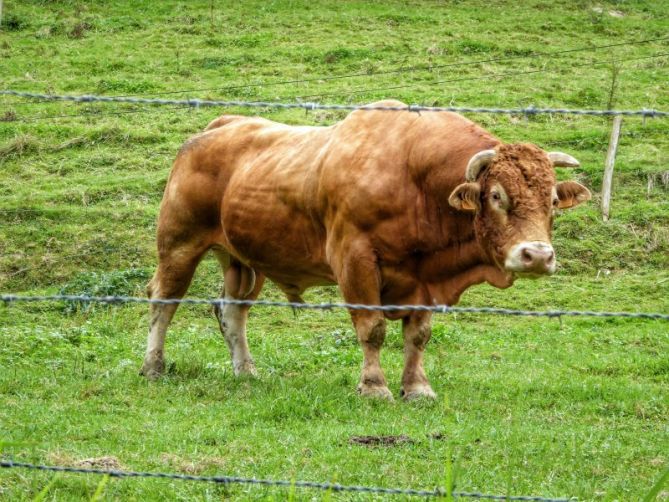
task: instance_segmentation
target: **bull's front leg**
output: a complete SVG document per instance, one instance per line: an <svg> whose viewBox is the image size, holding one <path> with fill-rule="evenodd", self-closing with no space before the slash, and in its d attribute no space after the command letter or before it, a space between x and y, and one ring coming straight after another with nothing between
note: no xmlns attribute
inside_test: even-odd
<svg viewBox="0 0 669 502"><path fill-rule="evenodd" d="M351 240L338 248L346 250L346 254L338 257L335 251L333 270L337 272L337 280L345 302L372 305L380 305L380 275L373 249L363 237ZM386 324L383 313L379 311L351 310L351 316L363 353L363 360L362 371L358 391L361 395L392 400L392 395L387 386L386 380L380 362L380 352L385 338Z"/></svg>
<svg viewBox="0 0 669 502"><path fill-rule="evenodd" d="M388 388L380 362L380 353L385 338L386 324L382 312L353 311L351 315L363 353L363 362L360 382L357 389L361 395L392 400L392 394Z"/></svg>
<svg viewBox="0 0 669 502"><path fill-rule="evenodd" d="M403 319L404 350L405 364L402 377L401 395L406 401L422 397L434 399L436 395L430 385L423 367L423 355L425 347L431 336L431 312L415 312Z"/></svg>

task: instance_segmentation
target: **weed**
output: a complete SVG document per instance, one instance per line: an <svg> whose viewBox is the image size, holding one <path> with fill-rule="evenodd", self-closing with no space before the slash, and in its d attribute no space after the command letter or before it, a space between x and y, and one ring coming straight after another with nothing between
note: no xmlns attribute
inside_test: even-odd
<svg viewBox="0 0 669 502"><path fill-rule="evenodd" d="M85 34L92 29L93 29L93 25L91 23L84 21L77 21L73 26L68 33L68 37L72 39L79 39L84 38Z"/></svg>
<svg viewBox="0 0 669 502"><path fill-rule="evenodd" d="M28 26L28 22L22 17L14 13L6 13L1 21L0 29L10 31L20 31L26 29Z"/></svg>
<svg viewBox="0 0 669 502"><path fill-rule="evenodd" d="M150 277L149 273L143 269L130 269L105 273L89 272L80 273L60 289L59 294L83 296L132 296L141 291ZM81 310L88 311L100 305L87 302L67 302L64 306L64 311L70 315Z"/></svg>
<svg viewBox="0 0 669 502"><path fill-rule="evenodd" d="M335 49L329 50L323 55L323 61L327 64L332 64L346 60L353 59L359 59L372 56L370 50L360 49L352 49L341 47Z"/></svg>
<svg viewBox="0 0 669 502"><path fill-rule="evenodd" d="M1 161L11 158L18 158L29 153L33 153L39 150L40 143L38 139L31 135L21 134L11 140L0 147L0 161Z"/></svg>
<svg viewBox="0 0 669 502"><path fill-rule="evenodd" d="M0 121L5 122L12 122L16 120L17 120L17 115L15 111L11 110L6 110L0 117Z"/></svg>

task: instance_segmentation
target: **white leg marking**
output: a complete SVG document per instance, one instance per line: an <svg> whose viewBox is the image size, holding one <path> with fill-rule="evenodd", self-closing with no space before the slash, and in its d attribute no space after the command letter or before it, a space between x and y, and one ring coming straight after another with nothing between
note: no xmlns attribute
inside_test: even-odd
<svg viewBox="0 0 669 502"><path fill-rule="evenodd" d="M147 348L143 365L140 372L149 378L156 378L160 376L164 369L164 347L167 328L176 310L177 305L152 305L151 312L151 323L147 340Z"/></svg>
<svg viewBox="0 0 669 502"><path fill-rule="evenodd" d="M222 311L217 309L217 315L220 327L230 351L235 375L247 374L256 375L255 365L249 350L246 334L246 324L248 309L243 309L241 306L228 304L223 306ZM226 292L225 299L233 299Z"/></svg>

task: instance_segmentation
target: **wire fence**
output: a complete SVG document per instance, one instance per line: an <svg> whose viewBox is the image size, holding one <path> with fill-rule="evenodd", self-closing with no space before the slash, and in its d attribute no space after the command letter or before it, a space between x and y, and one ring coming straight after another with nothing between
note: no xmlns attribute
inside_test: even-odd
<svg viewBox="0 0 669 502"><path fill-rule="evenodd" d="M49 295L37 296L25 296L2 294L0 299L5 305L21 302L71 302L83 304L98 303L112 305L133 303L142 304L172 305L179 304L220 306L229 305L276 307L315 310L328 310L339 309L390 312L430 312L438 314L454 314L461 313L558 318L569 317L627 318L661 320L669 321L669 314L659 313L633 312L607 312L564 310L553 310L541 311L486 307L457 307L446 305L375 305L339 302L308 303L272 301L268 300L250 300L225 298L209 299L187 298L146 298L126 296Z"/></svg>
<svg viewBox="0 0 669 502"><path fill-rule="evenodd" d="M390 495L401 495L419 497L445 497L450 495L454 499L465 498L487 500L510 501L561 502L568 502L576 499L571 498L549 498L538 496L526 496L498 495L473 492L450 491L440 488L429 490L424 490L401 488L391 488L371 486L347 485L323 482L277 480L230 476L199 476L173 473L106 470L87 468L45 465L17 462L10 460L0 460L0 468L20 468L45 471L103 475L116 478L155 478L223 484L239 484L294 488L305 488L316 489L328 492L345 492L372 493Z"/></svg>
<svg viewBox="0 0 669 502"><path fill-rule="evenodd" d="M139 109L119 111L100 115L121 115L149 111L143 105L171 107L175 110L205 107L324 110L340 110L428 112L484 113L529 116L541 114L602 116L640 116L644 118L661 118L669 116L669 111L642 108L629 110L602 109L544 108L532 106L513 108L406 105L396 106L315 103L299 100L410 88L422 83L417 83L371 88L358 88L345 92L316 94L278 98L297 102L147 98L132 96L72 95L44 94L10 89L0 90L0 95L38 100L32 102L119 103L142 105ZM390 312L429 312L437 314L478 314L556 318L569 317L624 318L669 321L669 314L642 312L606 312L571 310L531 310L488 307L457 307L446 305L371 305L340 302L307 303L260 300L177 298L143 298L128 296L46 295L26 295L2 294L0 300L5 306L17 303L58 302L76 303L84 306L96 303L110 305L137 304L171 305L178 304L223 306L234 305L290 308L294 309L325 310L339 309ZM551 502L568 502L574 498L550 498L538 496L498 495L475 492L453 491L440 488L429 490L348 485L323 482L278 480L231 476L198 476L176 473L124 471L34 464L0 459L0 468L10 469L15 468L55 472L101 475L117 478L153 478L212 483L314 489L330 492L348 492L421 497L425 498L450 496L454 499L467 499ZM435 71L439 69L545 56L559 56L573 53L667 40L669 36L659 38L588 47L442 64L418 65L379 71L245 84L222 87L158 92L154 95L179 94L208 91L227 91L255 87L264 87L424 71ZM488 74L425 82L421 85L430 85L558 71L562 71L562 67L553 66L520 71ZM605 61L594 61L566 65L571 68L667 57L669 52L646 56ZM82 114L57 115L34 117L35 120L65 117L76 117Z"/></svg>
<svg viewBox="0 0 669 502"><path fill-rule="evenodd" d="M536 51L525 54L514 54L491 58L460 61L436 64L428 63L406 66L385 70L370 71L331 75L321 75L316 77L292 79L264 82L258 82L212 87L153 92L152 95L169 95L199 92L222 91L226 92L259 87L263 88L287 85L296 85L314 82L320 83L324 82L362 77L367 78L395 74L404 74L419 71L434 71L449 68L501 62L522 59L535 59L543 57L552 58L582 52L591 52L599 50L640 45L656 42L668 41L669 37L659 37L639 40L631 40L610 44L594 46L588 46L552 51ZM660 57L665 54L593 62L596 64L610 64L641 59ZM525 71L506 74L492 74L474 77L475 79L527 74ZM591 66L593 61L580 65L569 65L570 67ZM459 81L464 79L456 79L454 80L435 82L439 83ZM545 67L541 72L556 71ZM116 97L130 97L121 95ZM560 69L564 68L563 64Z"/></svg>
<svg viewBox="0 0 669 502"><path fill-rule="evenodd" d="M652 109L628 110L610 110L551 108L539 108L532 106L520 108L460 107L451 106L447 107L415 105L392 106L376 105L326 104L311 102L298 102L232 101L192 99L182 100L130 97L122 97L91 95L66 95L44 94L5 89L0 91L0 95L7 95L19 97L56 101L68 101L82 103L102 102L109 103L126 103L161 106L168 105L197 107L231 107L254 108L298 109L311 110L346 110L426 112L490 113L495 114L532 115L541 114L562 114L604 116L616 116L669 117L669 111L661 111Z"/></svg>

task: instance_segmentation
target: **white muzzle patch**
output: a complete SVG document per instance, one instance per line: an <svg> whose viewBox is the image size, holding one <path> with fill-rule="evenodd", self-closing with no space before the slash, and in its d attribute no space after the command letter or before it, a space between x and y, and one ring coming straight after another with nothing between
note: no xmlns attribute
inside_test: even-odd
<svg viewBox="0 0 669 502"><path fill-rule="evenodd" d="M528 274L533 275L550 275L554 273L556 269L556 262L554 250L551 244L539 241L527 241L514 245L508 252L504 265L506 270L511 272Z"/></svg>

